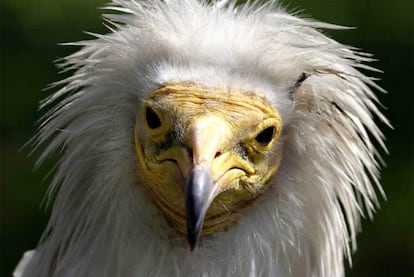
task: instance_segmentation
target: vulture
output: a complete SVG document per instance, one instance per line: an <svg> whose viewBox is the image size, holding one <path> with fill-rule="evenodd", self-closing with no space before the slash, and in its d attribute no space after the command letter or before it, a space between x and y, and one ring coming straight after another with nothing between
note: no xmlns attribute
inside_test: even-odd
<svg viewBox="0 0 414 277"><path fill-rule="evenodd" d="M362 216L372 217L383 191L379 182L379 171L383 164L378 148L385 152L384 137L376 121L389 125L374 91L381 91L375 80L365 74L375 69L368 65L372 57L356 48L344 45L326 36L324 31L343 27L289 14L275 1L250 1L242 5L233 0L114 0L103 9L110 10L104 16L109 34L93 34L93 39L74 43L80 50L59 61L60 70L72 72L70 76L53 84L55 91L39 105L43 109L47 108L32 143L34 149L42 148L38 164L52 155L59 155L47 195L53 205L49 222L35 250L27 251L14 272L14 276L109 276L312 276L345 276L345 264L350 264Z"/></svg>

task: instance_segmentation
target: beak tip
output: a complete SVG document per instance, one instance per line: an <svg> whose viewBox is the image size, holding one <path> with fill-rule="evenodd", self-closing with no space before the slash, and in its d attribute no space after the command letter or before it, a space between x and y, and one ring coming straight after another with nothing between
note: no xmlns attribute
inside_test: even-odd
<svg viewBox="0 0 414 277"><path fill-rule="evenodd" d="M187 238L190 252L194 252L193 251L195 248L201 232L201 229L199 228L194 229L190 226L188 226L187 233L188 233Z"/></svg>
<svg viewBox="0 0 414 277"><path fill-rule="evenodd" d="M203 225L205 214L209 204L209 200L213 192L214 184L209 173L206 169L202 167L196 166L186 180L185 197L187 212L187 237L190 251L193 251L200 236Z"/></svg>

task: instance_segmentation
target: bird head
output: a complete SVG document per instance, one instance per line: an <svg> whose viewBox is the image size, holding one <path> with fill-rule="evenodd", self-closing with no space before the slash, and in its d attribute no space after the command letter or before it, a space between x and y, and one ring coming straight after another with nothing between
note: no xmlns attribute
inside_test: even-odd
<svg viewBox="0 0 414 277"><path fill-rule="evenodd" d="M208 88L189 83L166 84L149 93L144 102L136 121L135 144L139 165L139 171L143 173L142 182L151 193L154 200L174 227L182 234L187 234L191 250L201 233L209 234L225 230L230 224L235 222L242 212L267 188L269 179L277 171L282 153L278 142L282 126L280 115L267 99L255 92L245 92L224 88Z"/></svg>
<svg viewBox="0 0 414 277"><path fill-rule="evenodd" d="M50 222L39 247L38 276L49 276L51 268L56 268L55 276L67 271L78 276L129 276L133 267L142 270L136 275L162 276L177 272L177 276L209 275L214 276L240 275L277 276L342 276L344 271L343 258L354 250L362 212L372 215L378 201L374 184L379 184L379 155L375 147L375 140L385 149L383 136L374 118L389 124L377 107L378 101L371 88L380 88L358 69L373 69L363 63L372 61L368 55L330 39L317 29L344 29L337 26L289 15L273 2L251 1L239 7L235 1L176 0L157 1L114 0L108 8L116 12L107 16L111 33L104 35L95 34L94 40L73 43L82 49L62 60L63 70L74 70L73 75L57 83L59 89L42 103L42 107L54 105L44 117L34 141L37 147L46 145L38 163L57 152L61 153L50 186L50 196L56 195ZM199 251L187 252L186 244L192 249L197 245Z"/></svg>

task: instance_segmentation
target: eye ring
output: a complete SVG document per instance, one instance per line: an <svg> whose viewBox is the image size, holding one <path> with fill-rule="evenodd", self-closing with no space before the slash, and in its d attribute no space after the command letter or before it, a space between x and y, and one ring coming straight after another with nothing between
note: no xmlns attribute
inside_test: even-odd
<svg viewBox="0 0 414 277"><path fill-rule="evenodd" d="M276 113L275 116L271 117L265 119L256 126L254 128L254 133L255 135L251 137L245 142L253 148L255 152L259 152L266 151L270 150L278 139L280 135L281 131L281 124L282 126L281 118Z"/></svg>
<svg viewBox="0 0 414 277"><path fill-rule="evenodd" d="M271 143L275 136L276 132L276 127L274 126L269 126L256 135L255 140L260 146L265 147L269 145Z"/></svg>

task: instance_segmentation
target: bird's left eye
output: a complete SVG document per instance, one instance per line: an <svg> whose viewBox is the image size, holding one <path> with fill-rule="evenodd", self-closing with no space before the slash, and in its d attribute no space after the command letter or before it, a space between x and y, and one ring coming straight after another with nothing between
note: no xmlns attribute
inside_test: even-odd
<svg viewBox="0 0 414 277"><path fill-rule="evenodd" d="M159 117L155 111L152 109L153 108L147 107L145 112L145 116L147 124L150 129L155 129L161 126L161 121Z"/></svg>
<svg viewBox="0 0 414 277"><path fill-rule="evenodd" d="M256 142L257 142L262 146L266 146L271 142L274 137L276 132L276 128L274 126L270 126L261 131L255 138Z"/></svg>

